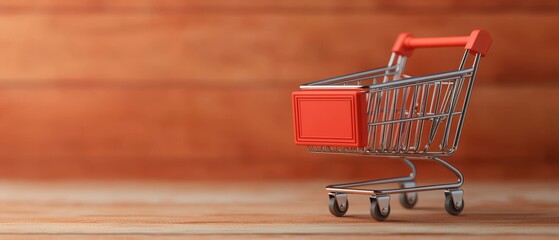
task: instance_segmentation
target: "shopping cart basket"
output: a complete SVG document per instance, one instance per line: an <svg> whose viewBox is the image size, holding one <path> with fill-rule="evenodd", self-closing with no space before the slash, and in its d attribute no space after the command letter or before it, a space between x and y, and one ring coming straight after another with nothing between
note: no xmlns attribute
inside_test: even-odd
<svg viewBox="0 0 559 240"><path fill-rule="evenodd" d="M417 38L405 32L399 35L392 49L392 54L386 67L351 74L317 81L301 85L300 90L293 93L293 107L295 142L300 145L306 145L311 153L350 154L401 158L411 169L409 176L333 185L325 187L329 194L329 209L332 214L339 217L343 216L348 210L348 194L361 194L370 196L370 213L373 218L380 221L386 220L390 213L390 194L400 194L400 203L406 208L413 208L418 199L417 191L444 190L445 196L445 208L450 215L459 215L464 210L463 190L459 189L463 184L464 178L460 171L439 157L451 156L457 149L477 70L480 60L489 50L492 40L488 32L484 30L475 30L467 37ZM453 71L413 77L404 74L407 59L416 48L446 47L464 46L465 52L457 70ZM458 177L458 182L419 186L415 184L416 169L411 159L425 159L439 163ZM384 183L399 183L399 188L389 189L365 189L357 187ZM472 64L469 68L464 66Z"/></svg>

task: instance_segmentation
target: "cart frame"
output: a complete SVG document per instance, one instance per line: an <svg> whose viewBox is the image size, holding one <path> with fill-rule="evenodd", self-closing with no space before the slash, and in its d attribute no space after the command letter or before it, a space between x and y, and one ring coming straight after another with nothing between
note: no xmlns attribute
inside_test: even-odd
<svg viewBox="0 0 559 240"><path fill-rule="evenodd" d="M368 141L366 147L316 146L308 146L309 152L318 153L360 155L400 158L412 171L406 176L357 182L328 185L325 190L329 192L330 212L334 215L340 217L346 213L349 207L348 194L369 195L371 204L370 213L373 218L380 221L386 220L390 213L390 194L401 194L400 203L407 208L413 208L418 199L417 191L445 190L445 208L450 215L459 215L464 208L463 192L461 188L464 182L463 174L456 168L439 157L450 156L457 150L477 71L481 57L485 56L492 42L490 34L483 30L475 30L468 37L416 38L406 33L400 34L393 48L393 52L386 67L325 79L300 85L301 90L343 90L351 89L360 90L367 93L367 111ZM465 51L457 71L453 71L413 77L404 74L407 60L415 48L430 47L446 47L449 46L465 46ZM415 181L417 170L412 160L428 160L440 164L458 177L456 182L417 186ZM360 187L387 183L399 183L399 188L379 189L365 189ZM468 61L472 61L472 67L465 68ZM469 57L473 55L473 62Z"/></svg>

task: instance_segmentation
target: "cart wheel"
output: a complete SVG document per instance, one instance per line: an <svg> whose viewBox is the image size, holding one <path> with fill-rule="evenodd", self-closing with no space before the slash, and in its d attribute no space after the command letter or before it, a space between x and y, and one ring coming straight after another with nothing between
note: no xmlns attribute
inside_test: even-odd
<svg viewBox="0 0 559 240"><path fill-rule="evenodd" d="M384 209L380 209L377 199L373 198L371 198L370 213L373 218L378 221L385 221L388 217L390 213L391 207L390 209L390 205L388 205L388 207Z"/></svg>
<svg viewBox="0 0 559 240"><path fill-rule="evenodd" d="M458 215L463 211L464 207L464 200L462 199L460 203L456 204L460 207L456 207L453 199L452 194L444 194L446 195L445 200L445 208L447 212L451 215L457 216Z"/></svg>
<svg viewBox="0 0 559 240"><path fill-rule="evenodd" d="M335 216L337 217L341 217L345 215L349 207L349 203L347 199L343 205L342 203L342 209L338 204L338 202L334 196L330 196L329 207L330 213Z"/></svg>
<svg viewBox="0 0 559 240"><path fill-rule="evenodd" d="M411 209L416 205L418 200L418 196L417 192L412 192L408 193L401 193L399 199L402 206L408 209Z"/></svg>

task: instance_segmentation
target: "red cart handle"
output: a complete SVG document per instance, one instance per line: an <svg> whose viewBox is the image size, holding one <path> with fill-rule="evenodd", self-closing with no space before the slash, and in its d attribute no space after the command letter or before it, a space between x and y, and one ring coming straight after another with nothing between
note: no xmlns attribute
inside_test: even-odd
<svg viewBox="0 0 559 240"><path fill-rule="evenodd" d="M489 33L484 30L475 30L468 36L445 37L429 38L417 38L408 33L401 33L398 37L392 49L392 51L407 57L411 56L415 48L440 47L463 46L472 53L478 53L482 56L486 55L492 43L492 39Z"/></svg>

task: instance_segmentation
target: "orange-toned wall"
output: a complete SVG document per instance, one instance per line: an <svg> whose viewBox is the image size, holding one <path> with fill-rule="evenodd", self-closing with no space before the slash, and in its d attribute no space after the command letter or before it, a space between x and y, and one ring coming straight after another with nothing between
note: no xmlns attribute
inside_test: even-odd
<svg viewBox="0 0 559 240"><path fill-rule="evenodd" d="M421 36L467 35L473 28L485 28L494 36L494 46L481 64L460 147L451 162L462 168L468 179L557 179L559 131L559 69L557 63L559 55L559 3L555 1L451 1L439 0L417 1L344 1L340 0L284 1L177 1L165 0L119 1L21 1L12 0L0 2L0 178L49 179L72 178L121 179L295 179L362 178L404 173L400 163L393 160L309 154L306 149L293 145L290 94L300 83L379 66L386 64L390 48L398 33L405 31ZM461 53L460 49L447 51L438 50L418 52L410 59L409 72L419 74L455 68ZM447 176L428 163L421 163L426 176Z"/></svg>

